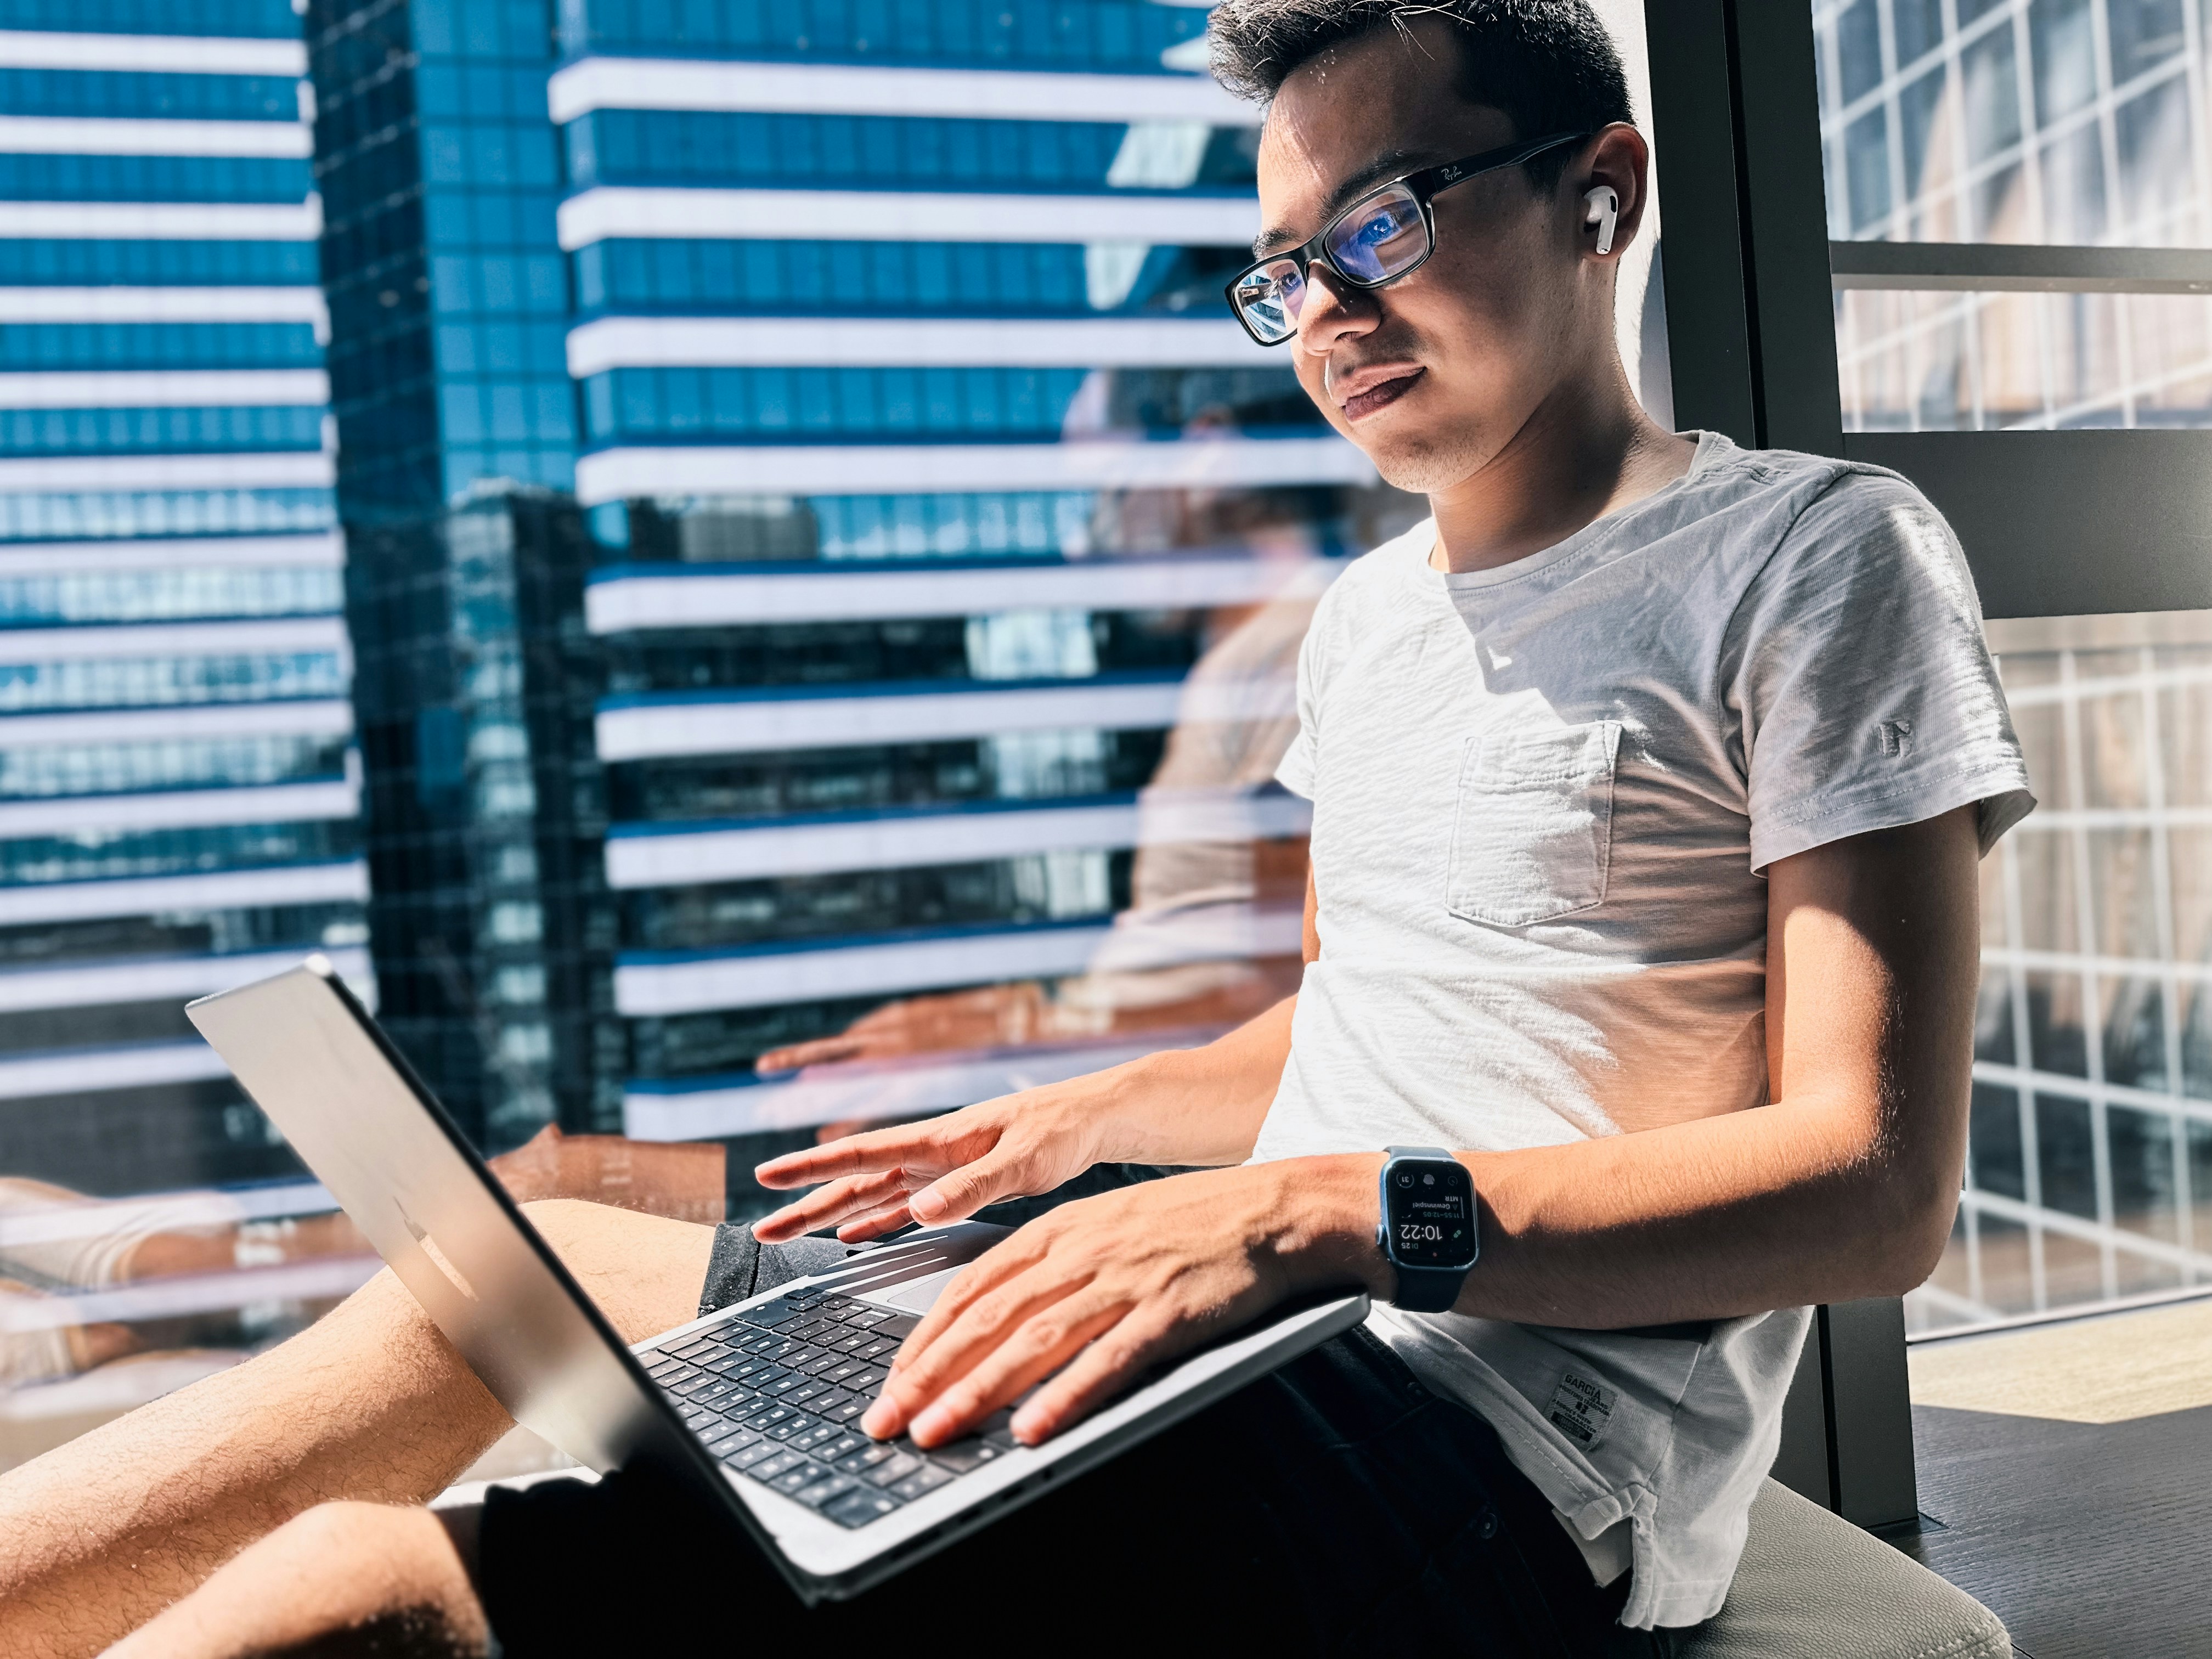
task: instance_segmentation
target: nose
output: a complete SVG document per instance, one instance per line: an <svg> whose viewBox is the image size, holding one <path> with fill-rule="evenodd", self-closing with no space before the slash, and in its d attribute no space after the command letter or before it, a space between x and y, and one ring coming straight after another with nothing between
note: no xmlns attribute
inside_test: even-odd
<svg viewBox="0 0 2212 1659"><path fill-rule="evenodd" d="M1380 320L1380 302L1375 292L1352 285L1323 261L1316 260L1308 268L1306 298L1298 315L1295 349L1326 359L1335 344L1374 331Z"/></svg>

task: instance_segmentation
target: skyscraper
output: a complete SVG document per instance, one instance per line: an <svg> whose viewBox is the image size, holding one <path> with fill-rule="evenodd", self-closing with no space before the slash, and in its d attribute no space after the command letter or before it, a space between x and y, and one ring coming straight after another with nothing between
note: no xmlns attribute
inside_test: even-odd
<svg viewBox="0 0 2212 1659"><path fill-rule="evenodd" d="M1301 621L1237 634L1270 600L1314 593L1389 505L1361 455L1327 430L1287 368L1247 340L1218 293L1258 228L1251 176L1257 117L1204 75L1205 8L1105 0L890 7L742 3L675 9L580 0L562 11L562 64L550 85L569 185L558 216L578 309L566 353L582 395L577 489L599 554L586 610L610 676L596 728L611 804L607 875L621 902L616 1000L631 1039L625 1122L647 1137L803 1133L830 1118L940 1109L1218 1030L1255 963L1297 958L1304 811L1269 783L1273 754L1249 734L1281 730ZM828 1065L764 1077L758 1057L802 1043ZM1255 878L1266 848L1289 848L1287 892Z"/></svg>
<svg viewBox="0 0 2212 1659"><path fill-rule="evenodd" d="M333 317L332 377L340 450L337 501L353 548L347 605L360 655L356 696L369 785L366 816L374 945L387 1026L470 1132L490 1151L516 1144L553 1121L571 1129L615 1127L622 1057L609 1000L599 849L602 811L589 729L595 672L580 618L584 548L573 500L574 401L562 354L568 290L554 229L559 167L544 94L553 52L552 16L544 0L362 5L319 0L306 13L319 115L316 167L327 216L323 267Z"/></svg>
<svg viewBox="0 0 2212 1659"><path fill-rule="evenodd" d="M13 0L0 33L0 1170L114 1194L252 1177L296 1168L182 1018L181 1002L323 947L368 992L349 652L340 601L343 546L334 528L318 236L298 18L286 0Z"/></svg>

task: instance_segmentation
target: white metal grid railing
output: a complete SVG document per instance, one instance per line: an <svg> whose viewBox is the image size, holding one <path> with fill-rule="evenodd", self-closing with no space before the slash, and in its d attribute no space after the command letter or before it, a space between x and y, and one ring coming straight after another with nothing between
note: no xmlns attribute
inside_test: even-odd
<svg viewBox="0 0 2212 1659"><path fill-rule="evenodd" d="M2212 646L2168 645L2008 653L2002 661L2041 805L1984 865L1982 1019L1976 1063L1978 1121L1960 1212L1942 1267L1909 1302L1909 1321L1918 1330L2212 1284ZM2055 1120L2087 1121L2085 1135L2053 1135Z"/></svg>

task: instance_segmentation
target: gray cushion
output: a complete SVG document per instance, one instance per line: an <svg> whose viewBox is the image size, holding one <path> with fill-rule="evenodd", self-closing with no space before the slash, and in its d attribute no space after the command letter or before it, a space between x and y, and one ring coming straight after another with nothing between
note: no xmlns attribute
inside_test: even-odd
<svg viewBox="0 0 2212 1659"><path fill-rule="evenodd" d="M2012 1647L2002 1622L1971 1596L1870 1534L1770 1480L1753 1504L1747 1546L1723 1612L1682 1644L1682 1659L2011 1659Z"/></svg>

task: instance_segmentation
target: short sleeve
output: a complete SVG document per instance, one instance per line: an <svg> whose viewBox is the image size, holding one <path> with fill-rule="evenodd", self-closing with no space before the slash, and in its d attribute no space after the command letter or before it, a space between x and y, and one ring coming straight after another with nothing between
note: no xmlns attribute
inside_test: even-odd
<svg viewBox="0 0 2212 1659"><path fill-rule="evenodd" d="M1725 652L1747 787L1752 869L1847 836L1923 821L1970 803L1978 805L1983 854L2033 807L2024 761L1983 635L1979 602L1957 541L1936 510L1905 481L1883 472L1846 472L1801 514L1747 591L1731 623Z"/></svg>
<svg viewBox="0 0 2212 1659"><path fill-rule="evenodd" d="M1275 771L1274 777L1289 791L1310 800L1315 799L1317 787L1317 750L1322 659L1333 590L1321 602L1299 650L1297 674L1297 731Z"/></svg>

